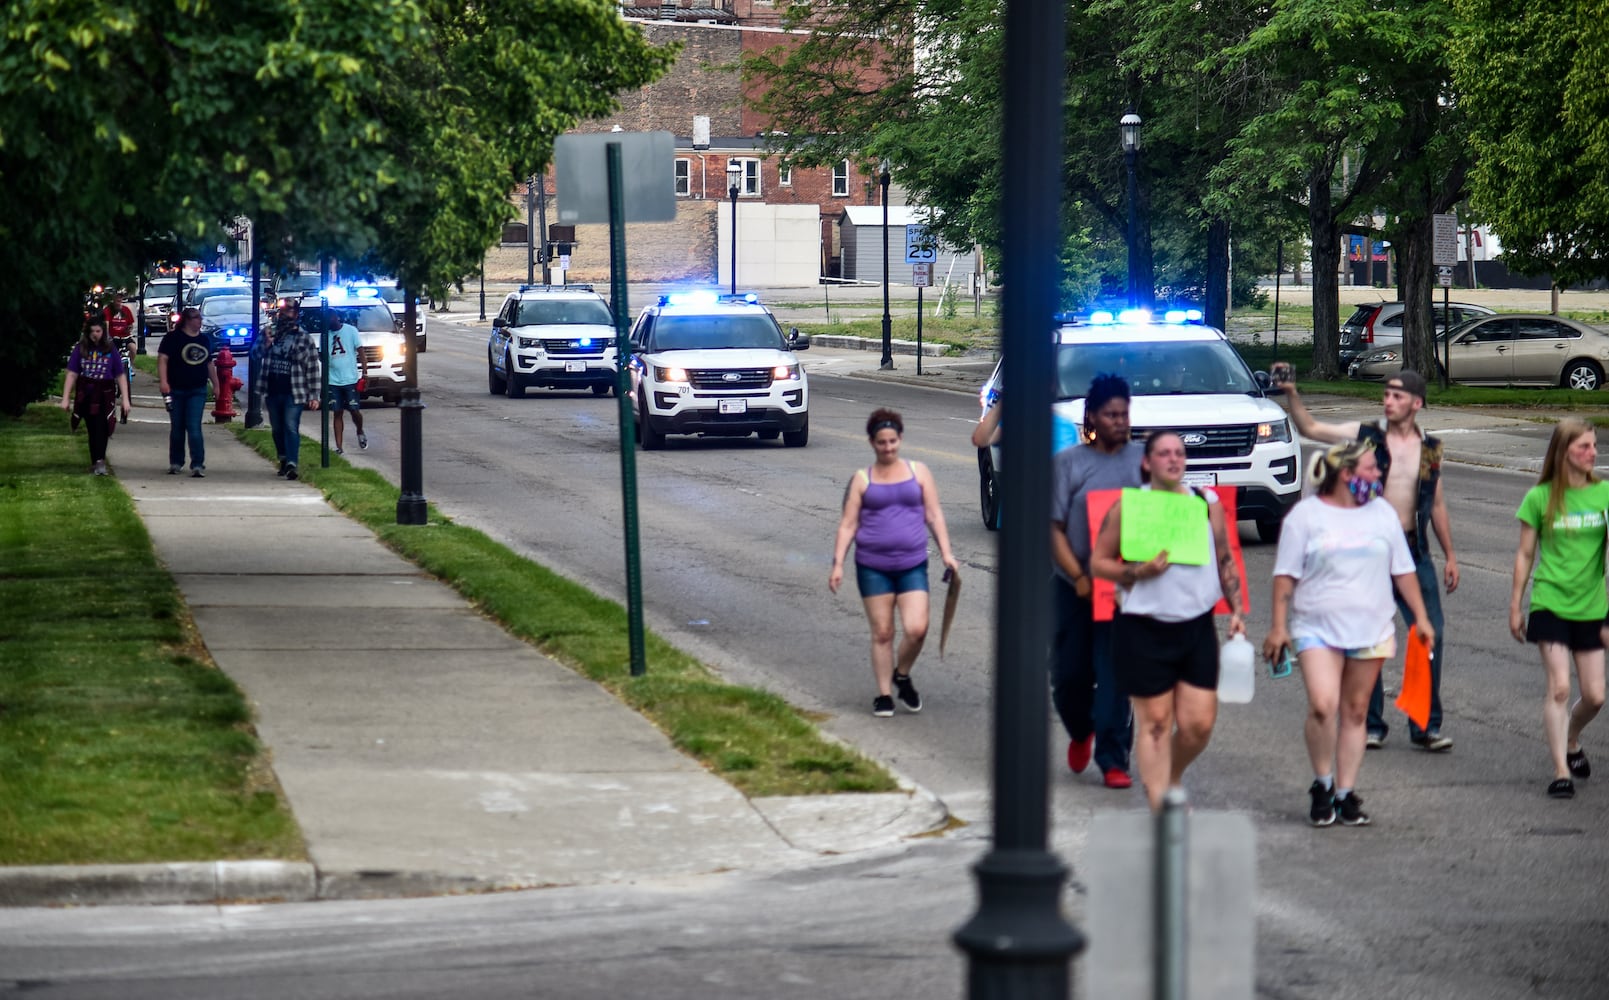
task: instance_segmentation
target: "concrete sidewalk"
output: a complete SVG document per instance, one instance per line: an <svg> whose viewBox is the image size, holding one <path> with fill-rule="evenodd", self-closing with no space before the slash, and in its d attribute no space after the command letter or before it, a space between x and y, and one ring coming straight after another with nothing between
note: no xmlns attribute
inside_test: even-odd
<svg viewBox="0 0 1609 1000"><path fill-rule="evenodd" d="M0 905L374 897L676 877L733 868L762 869L806 865L826 855L885 847L945 823L944 806L927 792L750 800L673 748L664 734L597 685L541 655L472 609L464 599L382 545L368 529L332 509L313 486L277 479L273 466L216 425L206 427L206 478L166 475L167 417L158 409L140 407L113 440L110 462L146 524L157 554L174 576L214 661L245 690L281 784L305 836L311 863L197 861L172 865L0 868Z"/></svg>

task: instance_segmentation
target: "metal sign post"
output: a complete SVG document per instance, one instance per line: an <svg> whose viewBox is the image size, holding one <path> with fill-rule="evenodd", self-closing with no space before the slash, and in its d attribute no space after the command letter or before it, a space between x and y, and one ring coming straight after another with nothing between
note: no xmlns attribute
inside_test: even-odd
<svg viewBox="0 0 1609 1000"><path fill-rule="evenodd" d="M1455 214L1435 214L1433 218L1433 264L1438 268L1438 280L1444 291L1444 321L1450 320L1450 288L1453 268L1457 261L1457 219ZM1439 381L1441 388L1446 389L1450 381L1450 337L1444 337L1443 360ZM1447 322L1444 332L1451 329L1451 323Z"/></svg>
<svg viewBox="0 0 1609 1000"><path fill-rule="evenodd" d="M912 264L913 282L917 289L917 352L916 371L918 375L922 375L923 339L923 291L932 284L931 264L925 262ZM908 258L911 250L907 248Z"/></svg>
<svg viewBox="0 0 1609 1000"><path fill-rule="evenodd" d="M670 132L569 134L557 137L554 147L559 219L562 224L609 222L611 302L616 328L617 372L616 392L619 406L624 545L626 565L628 640L631 676L646 674L642 601L635 444L629 373L631 354L625 240L625 226L628 221L670 221L676 218L674 183L674 138ZM605 160L604 183L600 185L596 158L601 152ZM568 268L568 258L563 256L560 268Z"/></svg>

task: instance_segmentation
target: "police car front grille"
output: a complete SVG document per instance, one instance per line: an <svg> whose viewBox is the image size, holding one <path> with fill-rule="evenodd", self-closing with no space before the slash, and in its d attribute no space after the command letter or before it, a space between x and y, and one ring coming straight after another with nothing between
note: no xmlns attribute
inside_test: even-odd
<svg viewBox="0 0 1609 1000"><path fill-rule="evenodd" d="M1251 454L1256 441L1257 430L1256 425L1232 425L1200 428L1132 428L1131 433L1134 440L1142 440L1154 431L1167 430L1180 434L1184 439L1188 458L1193 460L1243 457Z"/></svg>
<svg viewBox="0 0 1609 1000"><path fill-rule="evenodd" d="M378 346L360 346L358 350L358 360L360 364L380 364L383 360L383 349Z"/></svg>
<svg viewBox="0 0 1609 1000"><path fill-rule="evenodd" d="M606 340L596 339L585 345L581 344L578 340L566 339L545 339L541 342L546 353L557 356L571 355L576 356L601 356L609 345Z"/></svg>
<svg viewBox="0 0 1609 1000"><path fill-rule="evenodd" d="M690 370L687 374L694 388L706 390L761 389L770 388L774 371L770 368L748 368L744 369Z"/></svg>

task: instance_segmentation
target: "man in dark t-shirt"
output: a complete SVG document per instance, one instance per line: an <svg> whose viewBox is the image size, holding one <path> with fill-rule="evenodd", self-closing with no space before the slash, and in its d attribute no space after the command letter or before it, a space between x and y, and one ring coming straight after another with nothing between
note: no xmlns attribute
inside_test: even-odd
<svg viewBox="0 0 1609 1000"><path fill-rule="evenodd" d="M218 382L211 339L202 333L200 311L188 306L181 314L177 328L164 336L158 351L159 388L169 403L170 427L169 452L169 475L178 475L184 464L186 439L189 443L192 478L204 477L205 450L202 432L202 419L210 387Z"/></svg>

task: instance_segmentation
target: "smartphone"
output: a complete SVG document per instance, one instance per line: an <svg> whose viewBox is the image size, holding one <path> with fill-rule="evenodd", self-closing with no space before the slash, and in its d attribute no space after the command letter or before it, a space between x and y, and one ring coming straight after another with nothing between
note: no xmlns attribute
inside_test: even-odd
<svg viewBox="0 0 1609 1000"><path fill-rule="evenodd" d="M1269 676L1276 679L1289 676L1293 671L1296 661L1296 657L1290 646L1286 645L1281 650L1281 655L1277 661L1268 661Z"/></svg>
<svg viewBox="0 0 1609 1000"><path fill-rule="evenodd" d="M1270 379L1274 385L1283 385L1288 383L1292 380L1293 370L1289 362L1276 362L1271 366Z"/></svg>
<svg viewBox="0 0 1609 1000"><path fill-rule="evenodd" d="M941 582L948 584L951 580L953 575L952 571L947 566L941 577Z"/></svg>

